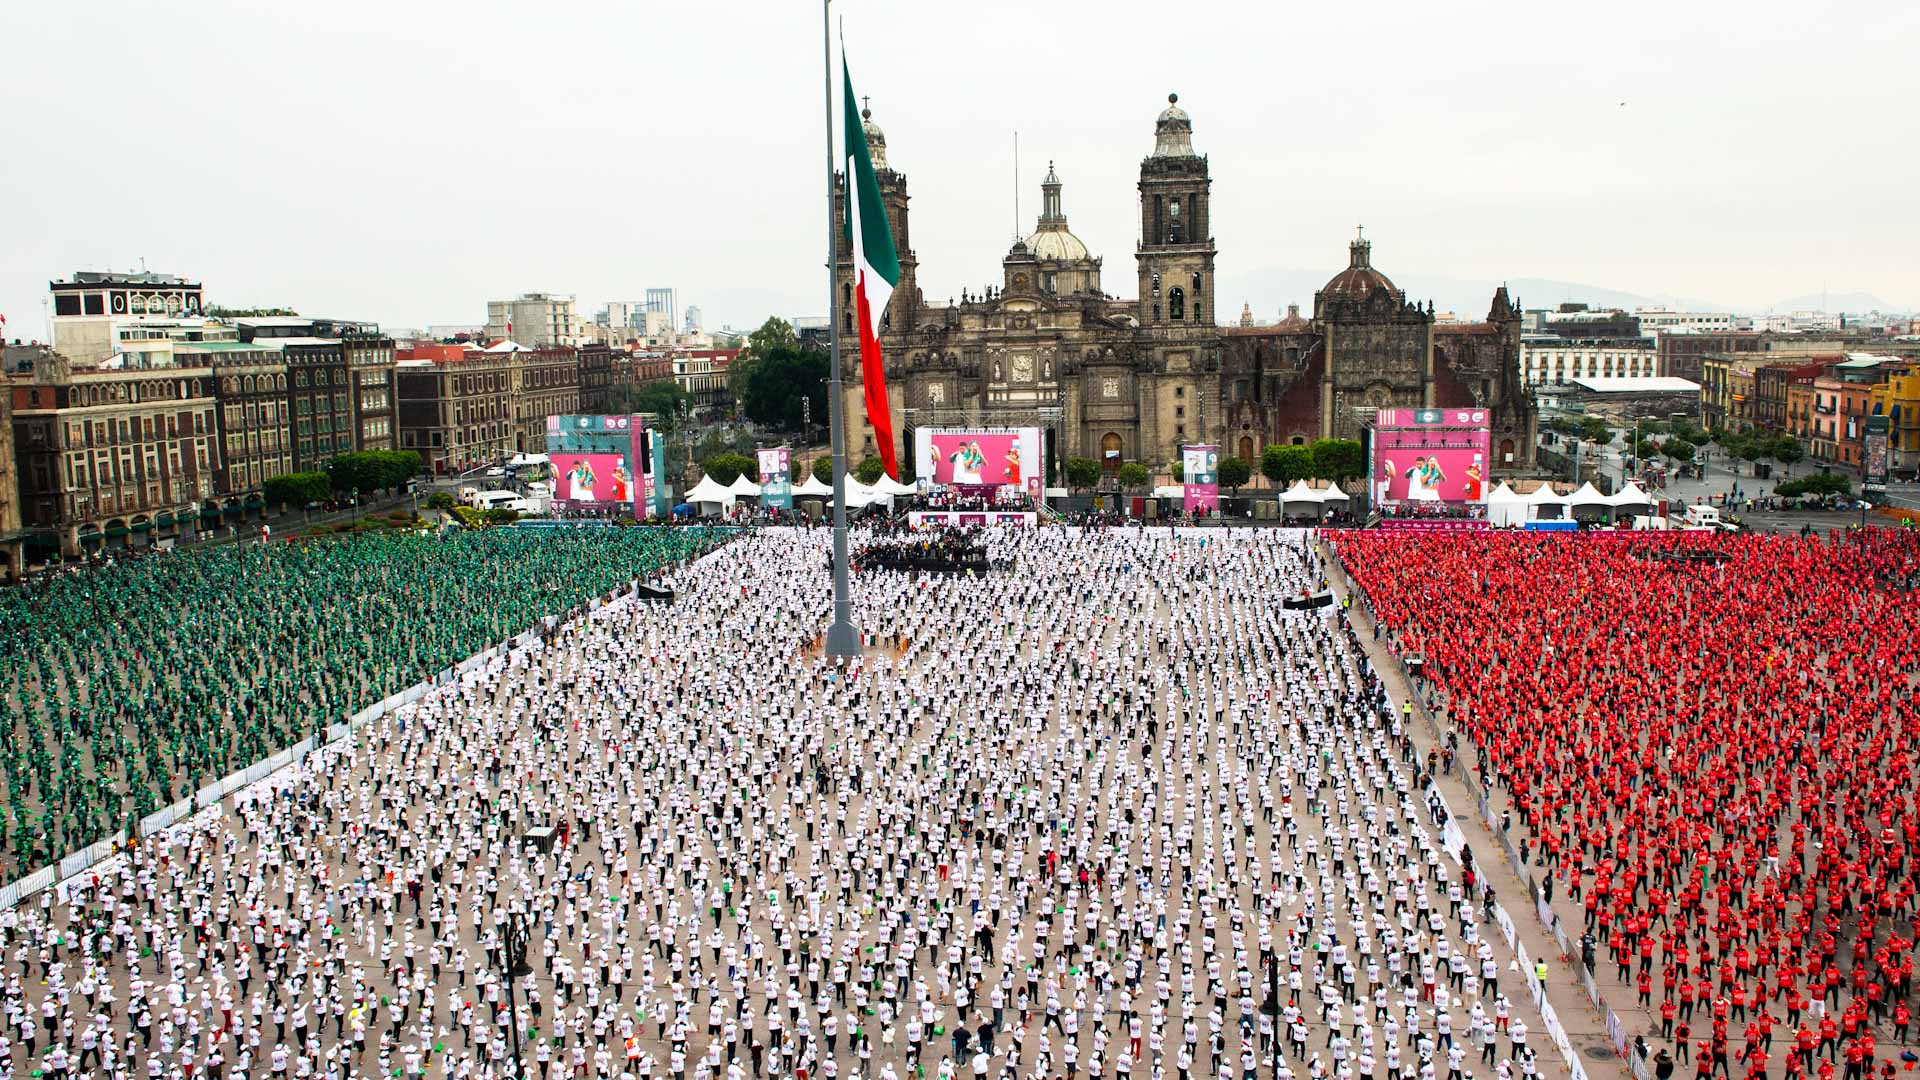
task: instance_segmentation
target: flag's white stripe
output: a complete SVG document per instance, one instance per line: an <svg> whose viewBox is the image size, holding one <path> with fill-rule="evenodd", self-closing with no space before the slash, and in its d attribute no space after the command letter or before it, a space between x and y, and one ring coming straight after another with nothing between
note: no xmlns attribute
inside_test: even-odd
<svg viewBox="0 0 1920 1080"><path fill-rule="evenodd" d="M858 185L854 159L850 155L847 160L847 197L845 211L849 216L854 273L854 288L865 293L871 318L870 333L878 340L882 315L895 285L880 275L866 258L862 232Z"/></svg>

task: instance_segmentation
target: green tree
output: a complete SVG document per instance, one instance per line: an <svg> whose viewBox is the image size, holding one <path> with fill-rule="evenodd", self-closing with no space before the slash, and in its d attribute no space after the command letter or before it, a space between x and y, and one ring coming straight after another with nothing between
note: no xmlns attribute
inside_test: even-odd
<svg viewBox="0 0 1920 1080"><path fill-rule="evenodd" d="M669 378L638 384L629 381L614 384L609 393L609 410L614 413L646 413L654 416L663 430L668 429L670 423L683 419L691 411L691 396L676 380Z"/></svg>
<svg viewBox="0 0 1920 1080"><path fill-rule="evenodd" d="M743 454L729 452L714 455L701 461L702 471L717 483L723 486L731 485L741 474L753 475L757 468L755 460Z"/></svg>
<svg viewBox="0 0 1920 1080"><path fill-rule="evenodd" d="M1101 468L1098 462L1085 457L1071 457L1066 461L1065 472L1069 487L1078 490L1090 489L1100 480Z"/></svg>
<svg viewBox="0 0 1920 1080"><path fill-rule="evenodd" d="M1634 448L1634 455L1643 461L1652 459L1659 451L1658 447L1650 438L1641 438Z"/></svg>
<svg viewBox="0 0 1920 1080"><path fill-rule="evenodd" d="M748 335L745 353L762 359L781 348L790 348L797 344L796 332L790 322L773 315Z"/></svg>
<svg viewBox="0 0 1920 1080"><path fill-rule="evenodd" d="M1268 445L1262 453L1261 473L1280 487L1290 486L1295 481L1309 478L1313 469L1312 452L1305 445Z"/></svg>
<svg viewBox="0 0 1920 1080"><path fill-rule="evenodd" d="M1661 445L1661 451L1668 457L1676 461L1683 462L1691 461L1695 457L1696 451L1694 444L1682 438L1672 437Z"/></svg>
<svg viewBox="0 0 1920 1080"><path fill-rule="evenodd" d="M739 385L738 397L743 413L751 420L783 430L800 431L804 425L809 402L814 423L824 423L828 415L827 383L830 372L830 356L821 349L785 344L773 346L765 353L756 353L749 372Z"/></svg>
<svg viewBox="0 0 1920 1080"><path fill-rule="evenodd" d="M1812 475L1789 480L1777 485L1775 493L1784 497L1789 497L1808 494L1821 495L1829 494L1840 495L1850 495L1852 491L1851 483L1846 477L1829 473L1817 473Z"/></svg>
<svg viewBox="0 0 1920 1080"><path fill-rule="evenodd" d="M1768 450L1768 455L1785 465L1790 465L1804 459L1804 448L1793 435L1782 435L1771 441Z"/></svg>
<svg viewBox="0 0 1920 1080"><path fill-rule="evenodd" d="M1316 477L1334 481L1360 476L1365 472L1365 466L1360 444L1357 440L1337 439L1320 439L1314 441L1309 448Z"/></svg>
<svg viewBox="0 0 1920 1080"><path fill-rule="evenodd" d="M1221 460L1218 467L1218 483L1234 492L1250 480L1252 473L1251 463L1237 457L1228 457Z"/></svg>
<svg viewBox="0 0 1920 1080"><path fill-rule="evenodd" d="M1601 446L1611 445L1615 438L1615 433L1612 427L1605 419L1598 417L1586 417L1581 421L1580 430L1582 437Z"/></svg>
<svg viewBox="0 0 1920 1080"><path fill-rule="evenodd" d="M279 475L265 479L262 485L263 495L267 502L281 506L304 507L311 503L325 500L331 492L331 485L327 474L320 472L303 472Z"/></svg>
<svg viewBox="0 0 1920 1080"><path fill-rule="evenodd" d="M457 504L451 493L441 491L433 494L428 500L427 504L429 509L440 510L450 510Z"/></svg>
<svg viewBox="0 0 1920 1080"><path fill-rule="evenodd" d="M1150 475L1146 467L1138 462L1127 462L1121 466L1118 472L1118 480L1123 489L1132 490L1138 489L1146 485L1150 479Z"/></svg>
<svg viewBox="0 0 1920 1080"><path fill-rule="evenodd" d="M824 484L831 484L833 475L833 460L831 456L822 456L814 460L811 468L814 478Z"/></svg>
<svg viewBox="0 0 1920 1080"><path fill-rule="evenodd" d="M1169 466L1169 472L1173 482L1180 483L1184 481L1184 461L1181 459L1176 459Z"/></svg>
<svg viewBox="0 0 1920 1080"><path fill-rule="evenodd" d="M855 471L856 478L863 484L871 485L877 482L885 473L885 465L883 460L876 455L869 455L860 462Z"/></svg>

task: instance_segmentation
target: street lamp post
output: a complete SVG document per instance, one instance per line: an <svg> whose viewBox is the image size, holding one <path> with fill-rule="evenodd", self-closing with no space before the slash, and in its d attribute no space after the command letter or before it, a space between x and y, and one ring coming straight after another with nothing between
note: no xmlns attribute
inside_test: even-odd
<svg viewBox="0 0 1920 1080"><path fill-rule="evenodd" d="M503 946L503 959L506 972L513 1056L513 1076L524 1076L524 1062L521 1044L521 1035L517 1013L517 983L532 971L526 959L529 935L525 915L510 911Z"/></svg>

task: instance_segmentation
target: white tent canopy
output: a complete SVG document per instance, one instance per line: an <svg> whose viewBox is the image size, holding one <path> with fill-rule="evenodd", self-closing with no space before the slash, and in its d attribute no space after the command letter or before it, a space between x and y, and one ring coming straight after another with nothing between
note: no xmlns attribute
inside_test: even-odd
<svg viewBox="0 0 1920 1080"><path fill-rule="evenodd" d="M1601 506L1608 506L1612 504L1612 499L1598 491L1591 482L1587 482L1571 494L1564 497L1563 502L1570 507Z"/></svg>
<svg viewBox="0 0 1920 1080"><path fill-rule="evenodd" d="M1609 504L1617 507L1638 506L1652 505L1652 500L1643 489L1639 488L1637 484L1629 482L1621 490L1610 497Z"/></svg>
<svg viewBox="0 0 1920 1080"><path fill-rule="evenodd" d="M1317 503L1322 501L1320 493L1308 486L1304 479L1297 479L1292 486L1282 493L1281 502Z"/></svg>
<svg viewBox="0 0 1920 1080"><path fill-rule="evenodd" d="M790 490L795 497L809 496L814 497L831 497L832 493L831 486L821 481L809 471L803 481Z"/></svg>
<svg viewBox="0 0 1920 1080"><path fill-rule="evenodd" d="M742 473L726 488L736 496L757 496L761 494L761 487Z"/></svg>
<svg viewBox="0 0 1920 1080"><path fill-rule="evenodd" d="M710 476L703 476L699 483L685 493L682 502L695 505L707 504L730 508L736 500L735 494L727 487L720 485Z"/></svg>
<svg viewBox="0 0 1920 1080"><path fill-rule="evenodd" d="M905 484L883 473L876 483L872 486L872 490L877 493L888 496L912 495L917 494L917 490L913 485Z"/></svg>
<svg viewBox="0 0 1920 1080"><path fill-rule="evenodd" d="M1330 483L1327 487L1318 491L1317 496L1322 503L1346 502L1350 501L1349 496L1335 484Z"/></svg>
<svg viewBox="0 0 1920 1080"><path fill-rule="evenodd" d="M1507 483L1501 482L1488 496L1486 505L1489 523L1496 527L1517 526L1525 523L1527 516L1527 501L1511 489Z"/></svg>
<svg viewBox="0 0 1920 1080"><path fill-rule="evenodd" d="M1522 497L1528 505L1565 505L1565 498L1554 491L1550 484L1543 482L1532 492Z"/></svg>

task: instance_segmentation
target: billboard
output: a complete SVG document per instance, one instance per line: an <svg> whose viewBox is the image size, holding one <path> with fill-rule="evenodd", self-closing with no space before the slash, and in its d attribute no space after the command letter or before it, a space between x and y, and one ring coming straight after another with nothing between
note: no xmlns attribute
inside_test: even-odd
<svg viewBox="0 0 1920 1080"><path fill-rule="evenodd" d="M576 509L598 508L605 509L621 504L631 507L640 497L629 458L623 454L558 453L549 455L555 478L554 502L563 508Z"/></svg>
<svg viewBox="0 0 1920 1080"><path fill-rule="evenodd" d="M1888 481L1890 470L1890 417L1886 415L1870 415L1866 417L1863 441L1863 484L1885 485Z"/></svg>
<svg viewBox="0 0 1920 1080"><path fill-rule="evenodd" d="M1183 445L1182 450L1183 508L1188 514L1196 516L1215 513L1218 507L1218 495L1217 476L1219 449L1217 445Z"/></svg>
<svg viewBox="0 0 1920 1080"><path fill-rule="evenodd" d="M628 504L635 518L665 517L664 492L655 490L655 475L660 465L657 436L647 432L640 415L549 415L546 427L546 446L555 480L554 505L561 509L608 509L618 502ZM575 498L575 493L593 493L593 498ZM622 497L614 498L616 478Z"/></svg>
<svg viewBox="0 0 1920 1080"><path fill-rule="evenodd" d="M783 510L792 509L790 462L790 449L785 447L758 450L758 469L762 491L760 502L762 506Z"/></svg>
<svg viewBox="0 0 1920 1080"><path fill-rule="evenodd" d="M1043 432L1037 427L1010 429L937 429L921 427L915 430L918 474L936 485L985 490L1011 486L1022 489L1038 504L1041 498L1044 464Z"/></svg>
<svg viewBox="0 0 1920 1080"><path fill-rule="evenodd" d="M1389 510L1412 504L1476 504L1485 502L1490 458L1489 416L1486 409L1382 409L1373 421L1369 465L1374 505Z"/></svg>

